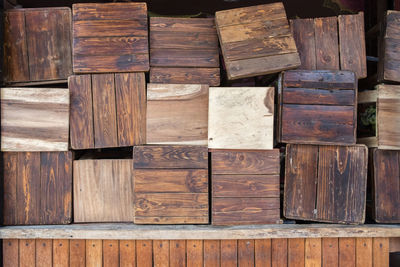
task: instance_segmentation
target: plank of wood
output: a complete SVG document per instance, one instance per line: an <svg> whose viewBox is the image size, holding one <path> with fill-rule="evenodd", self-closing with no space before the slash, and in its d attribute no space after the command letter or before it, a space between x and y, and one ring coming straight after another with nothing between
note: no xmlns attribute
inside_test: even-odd
<svg viewBox="0 0 400 267"><path fill-rule="evenodd" d="M204 267L209 267L220 266L221 254L220 240L204 240Z"/></svg>
<svg viewBox="0 0 400 267"><path fill-rule="evenodd" d="M47 239L41 240L37 239L35 244L36 248L36 257L35 255L36 262L36 266L53 266L53 260L52 262L53 256L53 251L52 253L53 245L53 240Z"/></svg>
<svg viewBox="0 0 400 267"><path fill-rule="evenodd" d="M209 52L210 54L217 53L218 45L218 38L215 30L212 26L209 32L203 32L189 31L185 32L181 31L177 32L173 31L168 31L167 29L163 29L163 31L150 31L150 49L174 49L197 50L210 50ZM187 19L190 20L190 18Z"/></svg>
<svg viewBox="0 0 400 267"><path fill-rule="evenodd" d="M238 266L238 241L236 240L220 240L221 257L220 262L221 266L234 267Z"/></svg>
<svg viewBox="0 0 400 267"><path fill-rule="evenodd" d="M68 151L68 146L69 105L69 89L30 88L1 88L1 151Z"/></svg>
<svg viewBox="0 0 400 267"><path fill-rule="evenodd" d="M153 245L151 240L137 240L136 243L136 266L150 267L153 266L152 250Z"/></svg>
<svg viewBox="0 0 400 267"><path fill-rule="evenodd" d="M256 88L244 87L210 87L209 98L208 147L215 149L273 149L273 138L274 90L270 87L260 87Z"/></svg>
<svg viewBox="0 0 400 267"><path fill-rule="evenodd" d="M199 68L193 67L194 68L164 67L151 67L149 77L150 83L180 84L207 84L210 86L220 86L220 72L219 68L207 68L203 67Z"/></svg>
<svg viewBox="0 0 400 267"><path fill-rule="evenodd" d="M314 19L315 40L316 54L316 69L339 70L340 66L339 59L339 51L338 42L339 44L338 35L338 26L337 17L327 17L325 18L318 18Z"/></svg>
<svg viewBox="0 0 400 267"><path fill-rule="evenodd" d="M255 266L258 267L262 266L265 267L270 267L271 265L271 239L256 239L255 242Z"/></svg>
<svg viewBox="0 0 400 267"><path fill-rule="evenodd" d="M356 90L356 77L354 73L350 71L343 71L321 70L316 71L302 70L297 70L293 71L286 71L284 74L283 86L287 88L314 88L319 89Z"/></svg>
<svg viewBox="0 0 400 267"><path fill-rule="evenodd" d="M2 254L3 260L2 258L3 266L6 267L12 267L19 266L19 240L17 239L4 239L2 242Z"/></svg>
<svg viewBox="0 0 400 267"><path fill-rule="evenodd" d="M351 90L326 90L322 89L294 88L285 88L283 92L282 99L283 104L301 104L305 105L310 104L310 105L315 104L325 105L354 106L355 100L355 91Z"/></svg>
<svg viewBox="0 0 400 267"><path fill-rule="evenodd" d="M400 87L391 85L379 85L378 88L377 113L377 128L378 144L378 148L385 149L389 149L398 148L400 143L400 129L398 126L399 119L398 116L400 109L398 105L400 102L399 91L400 93Z"/></svg>
<svg viewBox="0 0 400 267"><path fill-rule="evenodd" d="M202 169L208 168L208 151L207 147L201 146L134 146L133 151L133 163L134 169L145 169L149 168L154 169L164 168L175 169L185 168Z"/></svg>
<svg viewBox="0 0 400 267"><path fill-rule="evenodd" d="M120 240L119 255L119 259L120 267L135 267L136 265L136 254L135 256L136 250L136 245L135 240Z"/></svg>
<svg viewBox="0 0 400 267"><path fill-rule="evenodd" d="M119 241L117 240L103 240L103 266L117 267L121 266L119 264L119 254L120 253L119 246Z"/></svg>
<svg viewBox="0 0 400 267"><path fill-rule="evenodd" d="M147 11L145 3L125 3L122 5L119 3L89 3L91 4L83 3L79 3L72 6L73 10L73 19L78 21L79 20L103 20L101 19L110 20L120 19L123 20L131 20L133 17L143 19L147 19Z"/></svg>
<svg viewBox="0 0 400 267"><path fill-rule="evenodd" d="M17 164L18 154L13 152L6 152L2 153L3 173L3 179L4 184L3 189L3 225L13 225L17 224L17 208L18 210L17 203Z"/></svg>
<svg viewBox="0 0 400 267"><path fill-rule="evenodd" d="M135 224L155 224L159 225L163 224L167 225L182 224L208 224L210 219L206 216L185 216L187 217L179 216L167 216L163 217L157 216L152 216L142 217L136 216L134 219Z"/></svg>
<svg viewBox="0 0 400 267"><path fill-rule="evenodd" d="M27 239L25 240L20 240L19 243L19 255L18 253L19 261L19 266L22 267L28 267L35 266L36 248L36 244L34 239Z"/></svg>
<svg viewBox="0 0 400 267"><path fill-rule="evenodd" d="M288 252L288 266L290 267L297 266L295 267L300 267L305 266L305 239L299 238L301 239L292 238L294 239L288 239L288 244L287 248Z"/></svg>
<svg viewBox="0 0 400 267"><path fill-rule="evenodd" d="M147 120L146 136L147 144L174 144L197 145L207 145L208 115L208 85L172 84L147 84Z"/></svg>
<svg viewBox="0 0 400 267"><path fill-rule="evenodd" d="M86 242L85 240L73 239L74 240L70 240L69 257L70 266L77 267L84 267L86 263Z"/></svg>
<svg viewBox="0 0 400 267"><path fill-rule="evenodd" d="M392 237L390 238L389 239L389 253L395 252L399 252L400 250L400 237Z"/></svg>
<svg viewBox="0 0 400 267"><path fill-rule="evenodd" d="M347 266L351 267L352 266L356 267L356 249L355 238L340 238L339 241L339 266Z"/></svg>
<svg viewBox="0 0 400 267"><path fill-rule="evenodd" d="M136 19L126 20L117 20L83 20L73 21L73 38L94 37L116 37L120 36L125 37L134 36L147 37L147 22L143 20ZM75 55L75 49L74 52Z"/></svg>
<svg viewBox="0 0 400 267"><path fill-rule="evenodd" d="M249 266L247 267L255 266L255 247L254 240L238 240L238 260L239 266Z"/></svg>
<svg viewBox="0 0 400 267"><path fill-rule="evenodd" d="M186 241L184 240L171 240L170 243L170 265L173 266L186 266Z"/></svg>
<svg viewBox="0 0 400 267"><path fill-rule="evenodd" d="M374 267L389 266L389 239L387 238L374 238L372 247L373 249L373 265Z"/></svg>
<svg viewBox="0 0 400 267"><path fill-rule="evenodd" d="M338 238L323 238L322 241L322 266L334 267L338 267L339 265L338 252L339 254L338 241L339 243Z"/></svg>
<svg viewBox="0 0 400 267"><path fill-rule="evenodd" d="M305 239L305 267L314 267L321 266L321 258L322 254L321 243L322 243L321 238L309 238Z"/></svg>
<svg viewBox="0 0 400 267"><path fill-rule="evenodd" d="M356 266L359 267L371 267L373 266L372 257L372 242L373 242L372 238L356 238Z"/></svg>
<svg viewBox="0 0 400 267"><path fill-rule="evenodd" d="M186 243L186 266L189 267L202 267L203 265L203 240L187 240Z"/></svg>
<svg viewBox="0 0 400 267"><path fill-rule="evenodd" d="M51 266L68 267L70 266L69 260L70 252L70 241L68 240L59 240L55 239L57 240L53 240L53 265Z"/></svg>
<svg viewBox="0 0 400 267"><path fill-rule="evenodd" d="M288 253L288 240L286 239L272 239L271 244L271 266L274 267L283 266L287 266L288 262L287 251Z"/></svg>
<svg viewBox="0 0 400 267"><path fill-rule="evenodd" d="M212 53L208 50L193 50L171 49L158 49L151 49L150 52L151 56L150 61L150 65L156 67L190 67L219 68L219 55L216 53Z"/></svg>
<svg viewBox="0 0 400 267"><path fill-rule="evenodd" d="M165 240L153 240L153 261L154 261L153 265L159 267L169 267L170 265L170 242L172 242L172 239L171 241Z"/></svg>
<svg viewBox="0 0 400 267"><path fill-rule="evenodd" d="M147 72L149 69L149 58L148 54L135 54L121 55L109 54L107 55L99 55L94 56L78 55L74 55L73 64L74 73L104 73L117 72Z"/></svg>
<svg viewBox="0 0 400 267"><path fill-rule="evenodd" d="M295 20L290 20L290 24L293 36L296 43L296 46L298 50L301 63L300 69L304 69L315 70L316 68L316 53L314 23L314 19L293 19Z"/></svg>
<svg viewBox="0 0 400 267"><path fill-rule="evenodd" d="M102 240L86 240L86 265L87 267L91 267L102 266L103 262L102 263L103 251L102 244Z"/></svg>
<svg viewBox="0 0 400 267"><path fill-rule="evenodd" d="M189 18L169 17L150 17L150 31L160 31L183 32L204 32L209 33L211 28L215 28L215 23L213 18L193 18L187 19Z"/></svg>

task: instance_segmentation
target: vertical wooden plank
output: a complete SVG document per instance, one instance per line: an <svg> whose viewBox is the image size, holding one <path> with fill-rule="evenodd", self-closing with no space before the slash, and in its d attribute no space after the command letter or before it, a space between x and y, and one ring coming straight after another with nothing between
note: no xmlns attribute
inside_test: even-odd
<svg viewBox="0 0 400 267"><path fill-rule="evenodd" d="M321 245L321 238L307 238L305 241L305 267L316 267L321 266L321 258L322 254Z"/></svg>
<svg viewBox="0 0 400 267"><path fill-rule="evenodd" d="M70 137L71 147L74 149L85 149L94 148L93 107L91 77L90 75L74 75L69 77L68 81L68 85L70 93Z"/></svg>
<svg viewBox="0 0 400 267"><path fill-rule="evenodd" d="M174 267L182 266L186 266L186 241L184 240L171 240L170 243L170 255L169 259L170 261L170 265Z"/></svg>
<svg viewBox="0 0 400 267"><path fill-rule="evenodd" d="M298 52L300 57L301 65L299 69L316 70L316 61L315 40L314 23L314 19L295 19L290 21L291 28Z"/></svg>
<svg viewBox="0 0 400 267"><path fill-rule="evenodd" d="M70 247L69 240L64 239L62 240L53 240L53 267L68 267L70 266L69 262L70 254Z"/></svg>
<svg viewBox="0 0 400 267"><path fill-rule="evenodd" d="M31 267L35 266L35 254L36 248L34 239L26 239L22 240L19 240L19 267Z"/></svg>
<svg viewBox="0 0 400 267"><path fill-rule="evenodd" d="M373 238L373 266L376 267L385 267L389 266L389 238Z"/></svg>
<svg viewBox="0 0 400 267"><path fill-rule="evenodd" d="M3 267L12 267L19 266L19 240L17 239L4 239L3 242Z"/></svg>
<svg viewBox="0 0 400 267"><path fill-rule="evenodd" d="M116 110L115 106L116 104L115 97L114 74L92 74L93 111L95 144L95 148L110 147L118 147L117 133Z"/></svg>
<svg viewBox="0 0 400 267"><path fill-rule="evenodd" d="M68 152L62 152L58 153L58 167L57 172L58 180L56 190L56 208L58 215L57 224L67 224L72 222L72 178L73 180L72 173L73 170L72 165L73 159L71 150Z"/></svg>
<svg viewBox="0 0 400 267"><path fill-rule="evenodd" d="M201 240L187 240L187 249L186 247L187 253L187 259L186 266L189 267L203 267L203 241Z"/></svg>
<svg viewBox="0 0 400 267"><path fill-rule="evenodd" d="M258 267L270 267L271 265L271 239L257 239L259 240L255 240L255 266Z"/></svg>
<svg viewBox="0 0 400 267"><path fill-rule="evenodd" d="M136 243L136 263L138 267L150 267L153 265L152 254L152 241L150 240L137 240Z"/></svg>
<svg viewBox="0 0 400 267"><path fill-rule="evenodd" d="M238 240L238 260L239 266L250 267L254 266L255 264L255 255L254 240Z"/></svg>
<svg viewBox="0 0 400 267"><path fill-rule="evenodd" d="M355 239L356 238L339 238L339 266L354 267L355 267L356 263Z"/></svg>
<svg viewBox="0 0 400 267"><path fill-rule="evenodd" d="M86 265L86 240L72 239L70 241L70 253L69 257L70 267L85 267Z"/></svg>
<svg viewBox="0 0 400 267"><path fill-rule="evenodd" d="M133 240L120 240L120 267L135 267L136 265L136 248L135 241Z"/></svg>
<svg viewBox="0 0 400 267"><path fill-rule="evenodd" d="M103 240L103 266L106 267L119 267L119 241L117 240Z"/></svg>
<svg viewBox="0 0 400 267"><path fill-rule="evenodd" d="M153 259L154 263L153 265L157 267L169 267L170 263L170 242L167 240L153 240Z"/></svg>
<svg viewBox="0 0 400 267"><path fill-rule="evenodd" d="M287 254L288 254L287 248L288 244L287 243L287 239L272 239L271 244L271 265L272 267L276 267L287 266L287 262L288 258Z"/></svg>
<svg viewBox="0 0 400 267"><path fill-rule="evenodd" d="M18 153L8 152L2 153L4 170L3 171L4 182L3 209L3 223L6 225L12 225L17 223L17 165Z"/></svg>
<svg viewBox="0 0 400 267"><path fill-rule="evenodd" d="M338 36L337 21L337 17L328 17L324 18L316 18L314 21L315 35L316 57L316 68L323 70L339 70L339 59Z"/></svg>
<svg viewBox="0 0 400 267"><path fill-rule="evenodd" d="M36 266L52 266L53 262L53 241L49 239L37 239L36 242Z"/></svg>
<svg viewBox="0 0 400 267"><path fill-rule="evenodd" d="M338 260L338 238L323 238L322 241L322 266L327 267L336 267L339 265Z"/></svg>
<svg viewBox="0 0 400 267"><path fill-rule="evenodd" d="M86 267L95 267L102 266L102 256L103 258L102 251L102 240L86 240Z"/></svg>
<svg viewBox="0 0 400 267"><path fill-rule="evenodd" d="M371 267L373 266L372 255L372 238L356 238L356 266L359 267Z"/></svg>
<svg viewBox="0 0 400 267"><path fill-rule="evenodd" d="M204 240L204 267L213 267L220 266L220 241L218 240Z"/></svg>
<svg viewBox="0 0 400 267"><path fill-rule="evenodd" d="M288 239L288 266L291 267L304 267L305 263L305 239L301 238L292 238Z"/></svg>
<svg viewBox="0 0 400 267"><path fill-rule="evenodd" d="M237 240L221 240L221 266L228 267L234 267L238 266L238 251Z"/></svg>

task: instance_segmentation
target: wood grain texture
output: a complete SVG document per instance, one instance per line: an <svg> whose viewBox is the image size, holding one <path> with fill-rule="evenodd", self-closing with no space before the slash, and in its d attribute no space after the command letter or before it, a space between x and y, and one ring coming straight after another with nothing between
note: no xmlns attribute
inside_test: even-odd
<svg viewBox="0 0 400 267"><path fill-rule="evenodd" d="M154 240L153 243L153 256L154 266L160 267L163 266L168 267L170 264L170 241L166 240Z"/></svg>
<svg viewBox="0 0 400 267"><path fill-rule="evenodd" d="M35 266L36 249L36 245L35 240L31 239L32 240L20 240L19 243L19 266L22 267L28 267Z"/></svg>
<svg viewBox="0 0 400 267"><path fill-rule="evenodd" d="M288 262L287 256L288 254L288 239L272 239L271 242L271 266L274 267L283 266L287 266Z"/></svg>
<svg viewBox="0 0 400 267"><path fill-rule="evenodd" d="M68 146L69 103L69 90L65 89L31 88L1 88L1 151L68 151Z"/></svg>
<svg viewBox="0 0 400 267"><path fill-rule="evenodd" d="M305 266L305 239L298 239L294 238L292 239L288 239L288 266L290 267L294 267L296 266L301 267Z"/></svg>
<svg viewBox="0 0 400 267"><path fill-rule="evenodd" d="M221 247L221 266L233 267L238 266L238 241L236 240L222 240L220 241Z"/></svg>
<svg viewBox="0 0 400 267"><path fill-rule="evenodd" d="M149 62L147 20L147 5L144 3L110 3L102 4L89 3L85 4L73 4L73 69L75 73L89 73L149 71Z"/></svg>
<svg viewBox="0 0 400 267"><path fill-rule="evenodd" d="M322 241L322 266L336 267L339 266L339 256L338 258L339 253L338 242L338 238L323 238Z"/></svg>
<svg viewBox="0 0 400 267"><path fill-rule="evenodd" d="M132 222L133 218L132 169L132 160L75 160L74 165L74 222ZM118 203L117 207L114 203Z"/></svg>
<svg viewBox="0 0 400 267"><path fill-rule="evenodd" d="M152 251L153 242L150 240L137 240L136 243L136 262L137 266L149 267L153 266Z"/></svg>
<svg viewBox="0 0 400 267"><path fill-rule="evenodd" d="M57 240L53 240L53 266L67 267L70 266L69 260L70 250L69 252L70 245L70 241L68 240L59 240L55 239Z"/></svg>
<svg viewBox="0 0 400 267"><path fill-rule="evenodd" d="M300 69L316 70L316 51L315 38L314 23L314 19L294 19L290 20L290 24L293 36L299 53L301 64Z"/></svg>
<svg viewBox="0 0 400 267"><path fill-rule="evenodd" d="M221 257L221 253L220 248L221 250L220 242L222 241L218 240L204 240L204 255L203 253L204 259L204 267L209 267L220 266Z"/></svg>
<svg viewBox="0 0 400 267"><path fill-rule="evenodd" d="M208 115L208 85L170 84L147 84L147 119L146 136L147 144L174 144L197 145L207 145Z"/></svg>
<svg viewBox="0 0 400 267"><path fill-rule="evenodd" d="M271 265L271 239L256 239L255 242L255 266L258 267L264 266L266 267L270 267Z"/></svg>
<svg viewBox="0 0 400 267"><path fill-rule="evenodd" d="M203 257L204 253L203 252L203 240L187 240L186 243L186 266L189 267L202 267L203 265L204 258Z"/></svg>
<svg viewBox="0 0 400 267"><path fill-rule="evenodd" d="M338 29L337 17L328 17L324 18L318 18L314 20L315 34L316 58L316 69L339 70L340 66L339 58L338 35Z"/></svg>
<svg viewBox="0 0 400 267"><path fill-rule="evenodd" d="M102 263L103 251L102 240L86 240L86 265L87 267L91 267L102 266L103 262Z"/></svg>
<svg viewBox="0 0 400 267"><path fill-rule="evenodd" d="M389 239L387 238L377 238L373 239L373 265L374 267L389 266L389 257L388 253L389 249Z"/></svg>
<svg viewBox="0 0 400 267"><path fill-rule="evenodd" d="M215 67L210 68L202 67L193 67L189 68L181 67L151 67L149 77L150 83L180 84L207 84L210 86L220 86L220 69Z"/></svg>
<svg viewBox="0 0 400 267"><path fill-rule="evenodd" d="M52 261L53 257L53 240L36 240L36 245L35 243L36 249L36 266L52 266L52 265L54 261Z"/></svg>
<svg viewBox="0 0 400 267"><path fill-rule="evenodd" d="M246 266L250 267L255 265L255 249L254 240L238 240L238 260L239 266Z"/></svg>
<svg viewBox="0 0 400 267"><path fill-rule="evenodd" d="M4 181L3 189L3 225L12 225L17 224L17 175L18 157L18 153L14 152L9 152L5 153L2 153L3 175L3 183Z"/></svg>
<svg viewBox="0 0 400 267"><path fill-rule="evenodd" d="M314 267L321 266L321 262L322 258L321 259L322 251L321 247L322 243L321 238L309 238L305 240L305 267Z"/></svg>
<svg viewBox="0 0 400 267"><path fill-rule="evenodd" d="M260 87L256 88L244 87L210 87L209 99L208 138L208 147L214 149L273 149L273 127L274 107L273 103L274 95L274 90L270 87Z"/></svg>
<svg viewBox="0 0 400 267"><path fill-rule="evenodd" d="M170 265L173 266L186 266L186 240L171 240L170 243Z"/></svg>
<svg viewBox="0 0 400 267"><path fill-rule="evenodd" d="M86 263L86 241L84 240L70 240L70 244L69 242L70 247L69 260L70 266L79 267L84 267ZM122 254L122 249L121 252Z"/></svg>
<svg viewBox="0 0 400 267"><path fill-rule="evenodd" d="M120 266L119 261L119 241L117 240L103 240L103 266L118 267Z"/></svg>
<svg viewBox="0 0 400 267"><path fill-rule="evenodd" d="M357 238L356 241L356 266L359 267L363 266L367 267L371 267L373 266L373 262L371 261L373 249L372 248L373 239L371 238Z"/></svg>
<svg viewBox="0 0 400 267"><path fill-rule="evenodd" d="M347 266L351 267L351 266L355 267L356 265L356 253L355 249L356 249L355 243L355 239L353 238L343 238L339 239L339 266Z"/></svg>
<svg viewBox="0 0 400 267"><path fill-rule="evenodd" d="M10 267L19 266L19 240L17 239L6 239L2 241L2 250L3 260L2 262L4 267Z"/></svg>
<svg viewBox="0 0 400 267"><path fill-rule="evenodd" d="M120 243L119 250L119 257L120 267L135 267L136 265L136 244L135 240L120 240L119 243Z"/></svg>

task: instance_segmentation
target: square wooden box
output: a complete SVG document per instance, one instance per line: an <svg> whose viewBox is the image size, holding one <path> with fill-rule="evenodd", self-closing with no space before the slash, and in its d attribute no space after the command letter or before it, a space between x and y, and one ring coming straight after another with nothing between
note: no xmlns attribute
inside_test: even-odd
<svg viewBox="0 0 400 267"><path fill-rule="evenodd" d="M212 150L211 155L212 215L212 225L219 225L260 224L280 223L280 156L279 149L272 150L260 150L256 151L244 150Z"/></svg>
<svg viewBox="0 0 400 267"><path fill-rule="evenodd" d="M133 153L133 177L134 199L134 222L138 224L206 224L209 222L208 177L208 151L207 147L199 146L135 146Z"/></svg>
<svg viewBox="0 0 400 267"><path fill-rule="evenodd" d="M286 148L285 179L284 192L284 217L291 219L306 220L324 222L354 224L363 224L365 219L367 176L368 152L366 145L342 146L331 146L301 145L289 144Z"/></svg>
<svg viewBox="0 0 400 267"><path fill-rule="evenodd" d="M339 144L350 145L356 143L357 114L357 80L354 73L349 71L325 71L295 70L284 72L279 82L278 90L279 108L279 126L277 135L280 142L285 143L324 144Z"/></svg>

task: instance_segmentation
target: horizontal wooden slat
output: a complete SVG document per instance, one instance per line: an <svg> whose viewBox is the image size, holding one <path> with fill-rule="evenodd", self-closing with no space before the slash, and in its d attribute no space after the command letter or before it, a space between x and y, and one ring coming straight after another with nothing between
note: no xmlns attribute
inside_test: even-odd
<svg viewBox="0 0 400 267"><path fill-rule="evenodd" d="M172 216L160 217L141 217L137 216L136 218L135 216L135 224L170 224L168 225L175 224L208 224L209 220L208 216L204 216L196 217L192 216L182 217L178 216L176 217Z"/></svg>
<svg viewBox="0 0 400 267"><path fill-rule="evenodd" d="M163 67L151 67L150 70L150 82L153 83L178 84L207 84L210 86L220 86L220 69L215 67L216 68L185 68Z"/></svg>
<svg viewBox="0 0 400 267"><path fill-rule="evenodd" d="M82 37L99 37L122 36L147 36L147 20L140 19L135 19L133 20L98 20L78 21L74 21L73 28L73 38Z"/></svg>
<svg viewBox="0 0 400 267"><path fill-rule="evenodd" d="M74 51L74 55L112 55L141 54L146 54L148 51L148 42L147 37L101 37L103 38L95 37L89 37L85 38L73 38Z"/></svg>
<svg viewBox="0 0 400 267"><path fill-rule="evenodd" d="M212 175L212 193L213 197L274 197L279 198L280 189L279 186L279 175Z"/></svg>
<svg viewBox="0 0 400 267"><path fill-rule="evenodd" d="M73 4L73 21L82 20L131 20L135 18L143 19L147 19L147 7L146 3L82 3L78 4Z"/></svg>
<svg viewBox="0 0 400 267"><path fill-rule="evenodd" d="M150 33L156 31L180 32L203 32L208 33L211 31L215 31L215 23L213 18L183 18L161 17L150 17Z"/></svg>
<svg viewBox="0 0 400 267"><path fill-rule="evenodd" d="M205 50L209 49L211 54L212 53L218 54L218 38L216 32L213 34L208 33L188 32L170 32L168 31L156 32L152 31L154 32L150 32L150 49L178 49L199 50L203 49Z"/></svg>
<svg viewBox="0 0 400 267"><path fill-rule="evenodd" d="M306 104L329 105L346 105L355 106L355 90L331 90L319 89L297 88L284 88L283 93L283 97L282 99L284 104Z"/></svg>
<svg viewBox="0 0 400 267"><path fill-rule="evenodd" d="M92 56L74 55L73 62L74 72L81 73L88 73L95 72L99 73L116 72L117 69L119 73L120 72L127 72L144 71L148 71L149 67L149 58L148 54L125 54L127 55L122 55Z"/></svg>
<svg viewBox="0 0 400 267"><path fill-rule="evenodd" d="M170 49L151 49L150 52L151 57L150 60L150 66L167 67L219 67L219 55L216 53L210 53L210 50L192 50Z"/></svg>
<svg viewBox="0 0 400 267"><path fill-rule="evenodd" d="M350 71L317 71L319 72L311 71L297 71L286 71L284 74L283 87L304 88L330 89L345 89L354 90L356 87L356 78L354 73Z"/></svg>

